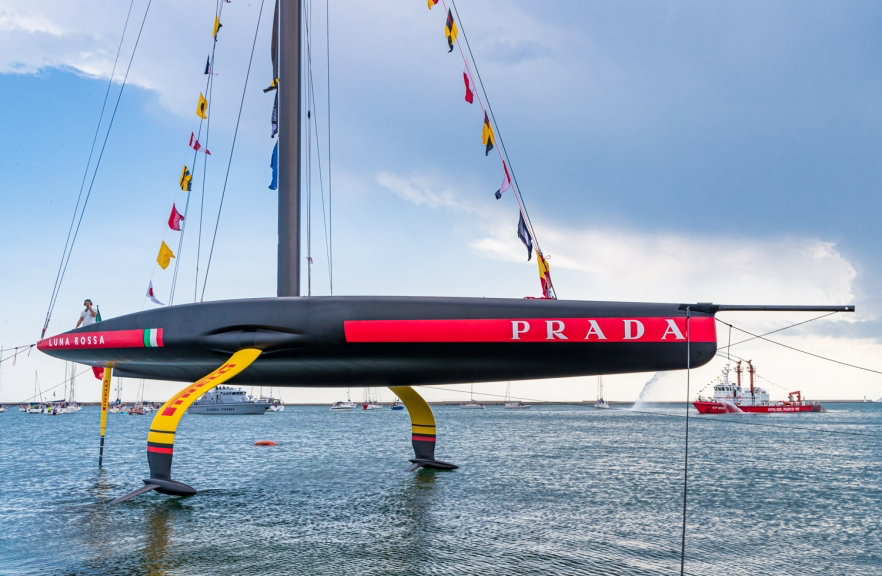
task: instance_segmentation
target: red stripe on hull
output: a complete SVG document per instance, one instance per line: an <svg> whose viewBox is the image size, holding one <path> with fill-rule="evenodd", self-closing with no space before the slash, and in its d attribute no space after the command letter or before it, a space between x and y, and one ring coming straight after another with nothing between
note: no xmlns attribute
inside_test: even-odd
<svg viewBox="0 0 882 576"><path fill-rule="evenodd" d="M418 441L435 442L436 442L436 438L431 436L412 435L412 440Z"/></svg>
<svg viewBox="0 0 882 576"><path fill-rule="evenodd" d="M45 351L54 349L65 350L126 348L145 348L144 339L145 330L139 329L137 330L122 330L78 333L74 335L62 335L44 339L37 343L38 350ZM159 327L156 331L157 346L163 347L163 329Z"/></svg>
<svg viewBox="0 0 882 576"><path fill-rule="evenodd" d="M345 341L353 343L381 343L422 342L453 343L478 342L578 342L643 343L686 342L686 318L642 317L638 318L545 318L489 319L411 320L374 320L344 321ZM691 342L716 342L715 321L713 317L693 317L691 321Z"/></svg>
<svg viewBox="0 0 882 576"><path fill-rule="evenodd" d="M694 402L693 405L699 413L704 414L748 413L786 413L809 412L820 412L822 408L820 404L796 405L772 405L750 406L737 406L733 404L726 404L719 402Z"/></svg>
<svg viewBox="0 0 882 576"><path fill-rule="evenodd" d="M173 448L169 447L170 448L165 448L150 446L148 446L146 451L151 452L165 454L173 454Z"/></svg>

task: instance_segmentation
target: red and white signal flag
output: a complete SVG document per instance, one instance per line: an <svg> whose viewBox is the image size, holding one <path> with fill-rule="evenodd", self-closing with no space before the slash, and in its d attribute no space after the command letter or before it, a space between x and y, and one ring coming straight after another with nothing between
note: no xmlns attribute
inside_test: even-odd
<svg viewBox="0 0 882 576"><path fill-rule="evenodd" d="M189 143L190 147L197 151L201 151L207 155L211 155L210 151L202 146L195 137L195 133L191 132L190 142Z"/></svg>
<svg viewBox="0 0 882 576"><path fill-rule="evenodd" d="M150 281L148 287L146 295L152 302L158 305L165 305L158 300L155 296L154 290L152 285L152 281Z"/></svg>

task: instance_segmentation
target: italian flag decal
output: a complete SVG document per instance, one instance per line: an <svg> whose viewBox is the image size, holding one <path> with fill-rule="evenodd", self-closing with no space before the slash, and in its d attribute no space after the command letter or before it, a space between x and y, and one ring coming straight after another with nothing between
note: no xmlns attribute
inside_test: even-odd
<svg viewBox="0 0 882 576"><path fill-rule="evenodd" d="M144 347L157 347L162 346L161 335L158 329L145 329L143 336Z"/></svg>

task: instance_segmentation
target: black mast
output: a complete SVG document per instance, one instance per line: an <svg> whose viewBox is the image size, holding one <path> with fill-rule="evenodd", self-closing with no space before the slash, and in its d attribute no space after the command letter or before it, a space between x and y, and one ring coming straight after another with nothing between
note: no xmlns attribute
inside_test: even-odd
<svg viewBox="0 0 882 576"><path fill-rule="evenodd" d="M279 98L278 113L279 117L278 248L277 297L300 296L300 218L301 196L301 156L300 152L301 120L301 0L279 0Z"/></svg>

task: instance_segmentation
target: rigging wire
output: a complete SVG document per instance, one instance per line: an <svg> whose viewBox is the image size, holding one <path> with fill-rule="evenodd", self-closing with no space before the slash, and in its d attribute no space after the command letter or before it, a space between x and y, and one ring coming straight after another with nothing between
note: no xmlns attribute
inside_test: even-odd
<svg viewBox="0 0 882 576"><path fill-rule="evenodd" d="M691 320L691 309L687 305L686 310L687 360L686 375L687 383L685 409L686 413L685 422L684 462L683 499L683 516L682 525L680 575L684 576L687 510L688 467L689 431L691 368L691 332L690 328Z"/></svg>
<svg viewBox="0 0 882 576"><path fill-rule="evenodd" d="M484 86L484 82L481 78L481 73L478 69L478 63L472 51L472 47L463 27L461 18L455 0L450 0L451 5L456 13L456 18L459 22L459 28L473 65L484 97L482 101L481 95L476 93L478 97L478 103L485 115L489 112L490 118L496 128L496 143L498 147L497 152L500 160L508 164L508 168L511 172L511 179L514 185L512 188L519 207L536 245L536 250L544 257L535 228L529 214L520 186L505 145L502 140L502 134L493 112L493 108L490 104L490 99ZM470 77L471 69L460 44L459 51ZM548 277L552 292L557 298L557 291L554 287L554 282ZM441 0L445 8L447 8L446 0ZM487 101L487 109L484 108L484 101Z"/></svg>
<svg viewBox="0 0 882 576"><path fill-rule="evenodd" d="M328 172L329 188L328 217L328 250L330 289L330 294L333 295L333 241L332 233L333 229L332 224L332 186L331 137L331 104L330 61L329 16L329 8L330 0L326 0L326 58L327 80L327 116L328 138Z"/></svg>
<svg viewBox="0 0 882 576"><path fill-rule="evenodd" d="M725 322L715 317L716 321L749 335L754 337L750 339L760 339L773 344L820 359L868 372L882 375L882 371L868 368L822 356L817 354L765 338L765 336L754 334L748 331Z"/></svg>
<svg viewBox="0 0 882 576"><path fill-rule="evenodd" d="M312 70L311 45L311 19L312 9L310 0L306 31L306 43L308 84L307 93L307 107L310 108L310 98L316 144L317 163L318 163L324 232L326 250L326 256L328 263L329 281L331 289L331 294L333 294L332 276L331 272L332 266L329 236L329 225L325 207L320 142L316 112L317 108ZM311 160L308 160L309 172L308 181L311 185ZM308 207L311 197L311 186L309 189ZM308 147L308 154L311 154L311 147ZM330 166L329 168L329 179L330 177ZM310 234L308 241L312 238Z"/></svg>
<svg viewBox="0 0 882 576"><path fill-rule="evenodd" d="M178 274L182 257L183 242L186 234L191 193L187 191L186 199L179 237L178 248L172 280L168 305L173 305L177 282ZM197 134L197 141L201 136L203 124L210 127L213 85L213 74L209 74L206 80L205 92L208 96L208 103L206 112L207 122L200 117ZM217 43L216 36L213 41L210 62L210 71L213 73ZM218 19L222 18L222 14L224 2L220 0L216 0L216 15ZM193 174L195 174L198 151L194 149L192 162ZM201 230L202 220L200 215L199 247L201 248ZM203 171L203 205L204 203L204 190L206 173ZM203 166L207 168L207 158ZM194 287L194 302L196 289ZM195 282L198 284L198 275ZM208 145L206 140L206 151ZM153 269L155 273L155 264Z"/></svg>
<svg viewBox="0 0 882 576"><path fill-rule="evenodd" d="M307 107L306 144L306 195L307 213L306 217L307 253L307 296L311 296L312 265L311 248L311 221L312 159L312 153L311 126L312 120L310 100L307 96L306 109ZM306 46L307 60L307 93L309 93L312 84L309 31L311 23L311 0L303 2L307 12L305 26L306 34L303 40Z"/></svg>
<svg viewBox="0 0 882 576"><path fill-rule="evenodd" d="M37 344L35 343L27 345L19 346L12 348L4 348L3 351L8 352L12 351L14 352L5 358L0 358L0 363L4 362L8 360L17 358L18 354L23 354L26 349L29 356L30 350Z"/></svg>
<svg viewBox="0 0 882 576"><path fill-rule="evenodd" d="M88 160L68 234L52 293L50 297L50 302L41 335L41 339L45 336L54 308L78 234L94 184L118 108L137 49L143 29L152 1L148 1L129 61L106 132L92 175L88 190L81 211L79 208L80 200L88 173L103 118L108 97L119 56L127 28L134 0L132 0L127 15L123 31L99 117ZM71 232L75 219L78 221L71 240ZM77 220L77 213L79 209L79 219Z"/></svg>
<svg viewBox="0 0 882 576"><path fill-rule="evenodd" d="M203 174L201 192L198 235L197 244L197 254L194 287L194 303L196 302L199 282L199 267L201 259L201 249L202 233L204 212L205 188L207 177L207 161L208 157L211 115L210 110L213 99L213 80L214 72L213 68L216 46L216 40L213 44L211 59L211 65L209 68L209 81L207 86L209 101L209 110L208 119L206 125L206 130L205 151L203 161ZM222 11L222 0L217 0L216 7L218 14Z"/></svg>
<svg viewBox="0 0 882 576"><path fill-rule="evenodd" d="M67 383L69 379L65 379L65 380L49 388L45 391L41 391L41 392L21 401L12 403L9 405L23 404L28 403L33 400ZM75 378L84 374L91 371L91 368L87 368L81 372L72 376L71 379Z"/></svg>
<svg viewBox="0 0 882 576"><path fill-rule="evenodd" d="M236 142L248 83L261 20L262 11L264 7L265 0L261 0L253 42L241 98L239 111L235 128L222 191L215 227L213 234L208 260L206 267L205 277L203 282L201 299L204 299L205 292L218 230L229 177L230 169L235 149Z"/></svg>
<svg viewBox="0 0 882 576"><path fill-rule="evenodd" d="M731 345L731 334L732 326L729 324L729 345L726 347L727 349L740 344L759 338L798 326L804 324L812 322L837 313L836 311L823 314L823 315L793 324L765 333L760 336L756 336L742 340Z"/></svg>

